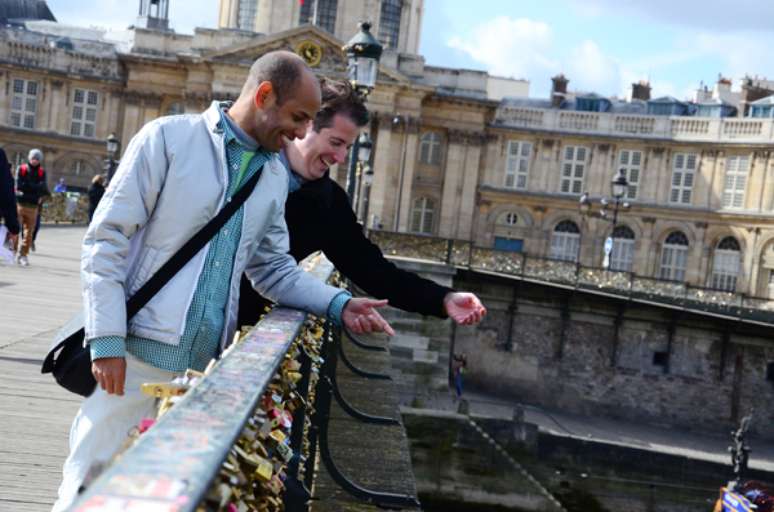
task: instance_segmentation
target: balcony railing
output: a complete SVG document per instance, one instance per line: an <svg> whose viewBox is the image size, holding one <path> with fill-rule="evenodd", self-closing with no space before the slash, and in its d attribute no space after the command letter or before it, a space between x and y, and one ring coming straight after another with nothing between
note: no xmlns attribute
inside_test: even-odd
<svg viewBox="0 0 774 512"><path fill-rule="evenodd" d="M371 231L369 236L373 242L380 246L385 254L448 264L467 269L516 276L522 279L532 280L617 295L622 297L733 317L750 321L774 324L774 301L741 293L700 287L685 283L637 275L632 272L607 270L603 268L586 266L570 261L561 261L519 253L479 247L468 241L453 240L413 234L378 231Z"/></svg>
<svg viewBox="0 0 774 512"><path fill-rule="evenodd" d="M613 136L633 136L655 139L670 139L689 142L770 143L774 140L774 119L714 118L671 116L586 112L504 106L497 109L494 126L537 129L573 133L583 133Z"/></svg>

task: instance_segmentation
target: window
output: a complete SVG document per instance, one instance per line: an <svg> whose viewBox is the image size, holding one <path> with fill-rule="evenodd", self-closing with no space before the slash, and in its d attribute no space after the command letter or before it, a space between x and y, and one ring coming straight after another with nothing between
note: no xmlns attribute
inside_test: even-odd
<svg viewBox="0 0 774 512"><path fill-rule="evenodd" d="M335 29L337 12L337 0L307 0L302 3L299 18L299 24L304 24L309 23L314 24L331 33L335 33ZM255 0L250 0L255 4Z"/></svg>
<svg viewBox="0 0 774 512"><path fill-rule="evenodd" d="M14 79L12 82L12 91L10 115L9 121L11 126L29 129L33 129L35 125L38 95L38 83L35 81L20 79Z"/></svg>
<svg viewBox="0 0 774 512"><path fill-rule="evenodd" d="M726 237L721 240L715 250L713 261L713 265L711 281L711 287L717 289L728 291L735 291L740 268L741 252L739 244L735 238L731 237Z"/></svg>
<svg viewBox="0 0 774 512"><path fill-rule="evenodd" d="M24 153L16 151L10 161L15 174L15 172L21 164L25 163L26 159L26 155Z"/></svg>
<svg viewBox="0 0 774 512"><path fill-rule="evenodd" d="M578 146L566 146L564 154L564 161L562 167L562 174L560 190L561 194L581 194L583 189L585 169L587 164L587 157L588 151L586 147Z"/></svg>
<svg viewBox="0 0 774 512"><path fill-rule="evenodd" d="M686 236L682 232L676 231L671 233L666 239L662 250L661 263L659 277L663 279L677 281L684 281L688 248L688 241Z"/></svg>
<svg viewBox="0 0 774 512"><path fill-rule="evenodd" d="M85 168L85 164L83 160L75 160L72 164L71 170L71 174L75 176L80 176L82 172Z"/></svg>
<svg viewBox="0 0 774 512"><path fill-rule="evenodd" d="M513 226L517 225L518 221L518 217L516 213L512 212L507 212L500 217L500 223L509 226Z"/></svg>
<svg viewBox="0 0 774 512"><path fill-rule="evenodd" d="M566 261L577 261L580 237L580 232L576 223L566 220L557 224L555 228L551 239L550 258Z"/></svg>
<svg viewBox="0 0 774 512"><path fill-rule="evenodd" d="M412 212L411 230L417 233L432 234L433 230L434 202L432 199L425 197L420 197L414 201Z"/></svg>
<svg viewBox="0 0 774 512"><path fill-rule="evenodd" d="M420 145L420 162L424 164L435 165L440 165L441 161L441 136L436 132L428 132L422 135Z"/></svg>
<svg viewBox="0 0 774 512"><path fill-rule="evenodd" d="M629 199L636 199L638 194L640 179L642 156L642 151L626 150L621 150L619 157L619 167L623 172L629 184L625 198Z"/></svg>
<svg viewBox="0 0 774 512"><path fill-rule="evenodd" d="M529 169L529 161L531 154L532 145L528 142L510 140L508 143L505 174L505 187L523 190L527 188L528 175Z"/></svg>
<svg viewBox="0 0 774 512"><path fill-rule="evenodd" d="M749 165L749 157L745 156L734 156L726 158L724 189L722 200L722 206L725 208L744 208L744 202L747 176Z"/></svg>
<svg viewBox="0 0 774 512"><path fill-rule="evenodd" d="M628 226L617 226L612 232L613 245L610 257L610 269L613 270L630 272L633 266L633 262L635 235L633 231Z"/></svg>
<svg viewBox="0 0 774 512"><path fill-rule="evenodd" d="M71 126L71 135L93 138L96 134L96 121L98 101L98 92L75 88L73 96L72 121Z"/></svg>
<svg viewBox="0 0 774 512"><path fill-rule="evenodd" d="M382 0L381 7L381 12L379 26L379 39L385 44L387 48L396 49L398 44L400 29L401 13L403 0Z"/></svg>
<svg viewBox="0 0 774 512"><path fill-rule="evenodd" d="M255 27L255 21L257 14L258 1L254 0L239 0L237 24L239 29L249 31L254 31ZM304 2L308 4L313 2Z"/></svg>
<svg viewBox="0 0 774 512"><path fill-rule="evenodd" d="M184 108L182 103L180 102L173 102L168 106L166 111L166 115L179 115L184 113Z"/></svg>
<svg viewBox="0 0 774 512"><path fill-rule="evenodd" d="M697 162L697 154L692 154L679 153L675 155L673 162L673 172L670 199L670 203L683 204L691 204L692 196L692 190Z"/></svg>

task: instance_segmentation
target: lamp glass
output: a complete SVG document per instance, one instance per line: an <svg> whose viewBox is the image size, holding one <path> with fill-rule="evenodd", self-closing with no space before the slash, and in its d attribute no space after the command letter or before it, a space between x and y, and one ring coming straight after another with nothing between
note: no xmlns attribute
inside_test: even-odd
<svg viewBox="0 0 774 512"><path fill-rule="evenodd" d="M352 81L356 87L363 87L371 89L375 87L378 68L376 59L366 57L351 55L349 58L348 68L350 81Z"/></svg>

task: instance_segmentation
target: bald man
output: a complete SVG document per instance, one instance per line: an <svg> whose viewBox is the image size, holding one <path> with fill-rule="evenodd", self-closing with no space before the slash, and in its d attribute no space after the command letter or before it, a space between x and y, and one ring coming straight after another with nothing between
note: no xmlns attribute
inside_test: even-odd
<svg viewBox="0 0 774 512"><path fill-rule="evenodd" d="M153 415L154 399L139 392L141 382L170 380L190 368L202 370L229 345L235 331L240 276L244 271L257 291L282 304L308 311L352 328L360 328L364 322L377 331L393 332L375 309L387 302L352 298L348 292L324 284L300 270L290 254L283 209L288 189L288 177L276 154L287 142L303 135L321 105L319 81L299 57L289 52L272 52L255 61L238 99L233 104L214 102L204 114L163 117L145 125L129 144L117 172L98 207L84 239L81 264L86 340L90 347L97 389L84 401L71 427L69 456L66 461L55 512L71 505L92 463L108 461L125 440L128 431L144 417ZM250 197L209 243L127 323L125 302L208 221L256 172L262 175Z"/></svg>

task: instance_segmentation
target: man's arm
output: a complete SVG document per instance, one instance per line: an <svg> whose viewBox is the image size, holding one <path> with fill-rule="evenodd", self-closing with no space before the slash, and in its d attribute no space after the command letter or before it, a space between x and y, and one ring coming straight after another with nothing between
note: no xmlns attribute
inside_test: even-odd
<svg viewBox="0 0 774 512"><path fill-rule="evenodd" d="M92 369L96 379L105 390L122 394L125 363L123 359L127 324L124 285L127 269L126 259L131 238L148 220L154 208L167 171L163 134L159 123L151 123L143 128L130 142L104 199L107 203L92 220L83 242L81 260L81 276L84 304L86 339L89 343L94 363Z"/></svg>
<svg viewBox="0 0 774 512"><path fill-rule="evenodd" d="M391 306L411 312L445 318L447 314L444 305L444 298L453 290L410 272L404 271L385 258L379 247L366 238L341 188L333 185L333 201L326 219L325 235L323 239L323 251L339 270L362 289L372 296L387 299Z"/></svg>
<svg viewBox="0 0 774 512"><path fill-rule="evenodd" d="M357 333L368 332L386 332L391 335L394 333L389 325L374 308L385 306L387 301L376 301L364 298L352 299L348 292L323 283L298 267L296 260L288 253L289 244L283 206L275 214L270 226L245 270L246 275L255 289L265 297L286 306L303 310L319 316L327 317L337 323L342 323L347 327Z"/></svg>

